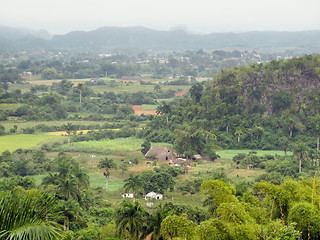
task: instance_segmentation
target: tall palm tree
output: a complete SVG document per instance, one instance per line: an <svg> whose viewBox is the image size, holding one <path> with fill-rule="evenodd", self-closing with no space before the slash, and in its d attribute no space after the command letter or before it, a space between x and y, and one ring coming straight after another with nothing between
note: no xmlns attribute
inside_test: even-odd
<svg viewBox="0 0 320 240"><path fill-rule="evenodd" d="M120 238L120 239L124 239L126 236L130 235L130 239L133 240L138 240L142 236L143 232L146 227L147 214L142 207L139 201L132 203L124 201L121 206L116 212L116 221L117 231Z"/></svg>
<svg viewBox="0 0 320 240"><path fill-rule="evenodd" d="M133 194L133 200L135 200L135 197L138 192L143 189L143 184L139 175L134 175L130 174L129 178L125 179L124 183L124 189L125 191L129 191L132 190Z"/></svg>
<svg viewBox="0 0 320 240"><path fill-rule="evenodd" d="M20 189L16 189L10 192L2 193L0 196L0 239L8 240L37 239L44 240L48 239L50 240L61 239L65 236L58 224L52 220L57 216L56 205L53 198L47 196L42 192L35 190L23 191Z"/></svg>
<svg viewBox="0 0 320 240"><path fill-rule="evenodd" d="M301 173L302 169L302 161L306 159L308 155L308 148L306 144L302 142L300 142L296 144L293 149L293 154L299 161L299 173Z"/></svg>
<svg viewBox="0 0 320 240"><path fill-rule="evenodd" d="M108 181L110 177L110 170L113 168L117 168L116 164L114 163L112 159L105 158L104 160L99 161L98 166L101 169L105 169L104 173L103 173L106 179L106 192L108 188Z"/></svg>

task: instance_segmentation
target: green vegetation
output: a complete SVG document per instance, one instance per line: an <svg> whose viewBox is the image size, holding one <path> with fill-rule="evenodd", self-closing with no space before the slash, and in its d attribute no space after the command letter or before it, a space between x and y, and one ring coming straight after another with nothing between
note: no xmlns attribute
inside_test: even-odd
<svg viewBox="0 0 320 240"><path fill-rule="evenodd" d="M176 53L158 61L153 57L113 55L107 58L93 59L90 68L83 62L70 58L55 61L44 59L36 64L40 75L27 81L21 79L22 69L33 71L35 62L32 58L27 62L19 58L16 62L0 60L0 159L0 201L4 202L16 195L22 200L16 204L21 204L32 195L35 202L31 201L26 213L31 209L36 214L27 219L38 223L49 231L53 239L67 235L66 239L142 239L148 236L153 239L293 239L319 239L320 214L319 203L319 160L320 112L318 84L319 80L320 55L313 55L262 64L239 65L222 71L211 80L202 79L218 69L226 57L237 55L240 59L248 53L216 51L209 53L201 50L197 52ZM47 200L54 203L54 210L48 209L48 222L37 216L35 208L46 201L36 196L46 196ZM153 146L164 146L169 148L147 158L143 155ZM144 111L153 110L156 115L136 115L131 105L139 105ZM0 215L0 238L8 239L11 233L2 223ZM142 64L136 64L141 57L147 60ZM153 191L155 198L144 196ZM178 156L171 159L172 151Z"/></svg>
<svg viewBox="0 0 320 240"><path fill-rule="evenodd" d="M14 151L18 149L24 149L33 148L39 145L39 144L54 140L58 140L57 136L44 135L26 134L17 134L19 135L14 135L0 136L0 153L1 153L7 150L12 151Z"/></svg>

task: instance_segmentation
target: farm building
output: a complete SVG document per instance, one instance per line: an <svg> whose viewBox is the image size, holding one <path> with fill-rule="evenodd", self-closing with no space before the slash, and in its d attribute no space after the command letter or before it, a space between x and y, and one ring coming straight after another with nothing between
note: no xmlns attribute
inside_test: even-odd
<svg viewBox="0 0 320 240"><path fill-rule="evenodd" d="M149 150L145 155L146 158L149 158L154 159L160 161L172 160L176 159L176 155L167 147L159 146L152 146Z"/></svg>
<svg viewBox="0 0 320 240"><path fill-rule="evenodd" d="M162 200L163 196L163 195L158 193L152 192L151 192L147 194L146 193L145 200L150 200L154 199L158 200Z"/></svg>

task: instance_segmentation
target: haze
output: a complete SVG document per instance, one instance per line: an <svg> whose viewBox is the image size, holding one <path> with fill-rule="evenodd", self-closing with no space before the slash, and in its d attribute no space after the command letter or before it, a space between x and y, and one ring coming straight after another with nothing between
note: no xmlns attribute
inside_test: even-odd
<svg viewBox="0 0 320 240"><path fill-rule="evenodd" d="M237 32L250 31L292 31L315 30L320 29L320 17L318 13L320 6L320 0L270 0L266 1L248 0L230 0L218 1L200 0L196 1L174 0L151 1L147 0L120 0L114 1L92 0L88 1L80 0L57 0L53 1L35 0L24 1L20 0L3 1L0 11L0 25L15 27L24 27L37 30L46 29L52 34L63 34L73 30L92 30L104 26L118 26L122 27L141 26L159 30L167 30L177 25L185 25L192 32L201 33L224 32L233 31Z"/></svg>

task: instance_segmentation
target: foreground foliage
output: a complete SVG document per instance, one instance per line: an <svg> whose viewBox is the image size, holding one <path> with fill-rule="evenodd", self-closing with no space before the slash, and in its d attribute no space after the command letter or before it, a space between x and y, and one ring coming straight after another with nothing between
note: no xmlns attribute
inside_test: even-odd
<svg viewBox="0 0 320 240"><path fill-rule="evenodd" d="M56 207L57 206L53 198L49 197L43 192L35 190L24 191L20 189L17 189L10 192L2 193L0 196L0 239L7 239L15 240L22 239L62 239L64 235L61 226L57 224L54 220L57 215Z"/></svg>

